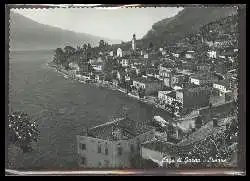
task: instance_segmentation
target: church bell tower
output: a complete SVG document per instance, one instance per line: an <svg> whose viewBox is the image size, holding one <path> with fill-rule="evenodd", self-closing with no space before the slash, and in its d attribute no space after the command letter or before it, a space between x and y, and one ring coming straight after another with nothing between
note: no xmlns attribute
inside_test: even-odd
<svg viewBox="0 0 250 181"><path fill-rule="evenodd" d="M132 45L132 50L135 51L136 49L136 36L137 35L133 34Z"/></svg>

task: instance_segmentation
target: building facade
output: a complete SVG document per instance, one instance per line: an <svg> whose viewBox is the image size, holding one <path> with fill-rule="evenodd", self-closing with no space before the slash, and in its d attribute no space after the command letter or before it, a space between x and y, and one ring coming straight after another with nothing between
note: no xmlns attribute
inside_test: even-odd
<svg viewBox="0 0 250 181"><path fill-rule="evenodd" d="M154 129L146 124L141 124L136 121L126 118L122 118L114 121L103 124L90 129L86 134L81 136L79 134L77 137L77 152L79 156L79 166L86 168L133 168L135 159L140 153L140 147L141 143L151 139L154 137Z"/></svg>
<svg viewBox="0 0 250 181"><path fill-rule="evenodd" d="M168 87L174 87L175 85L182 84L184 81L186 76L182 74L170 74L170 75L169 77L165 77L164 80L164 85Z"/></svg>
<svg viewBox="0 0 250 181"><path fill-rule="evenodd" d="M149 95L153 93L155 93L162 89L163 87L163 82L158 79L152 77L149 77L145 78L138 78L134 80L133 81L133 87L135 87L138 91L140 88L145 90L145 95Z"/></svg>
<svg viewBox="0 0 250 181"><path fill-rule="evenodd" d="M218 82L218 77L215 76L210 73L203 73L201 74L191 75L190 78L190 83L195 85L199 85L212 84Z"/></svg>
<svg viewBox="0 0 250 181"><path fill-rule="evenodd" d="M133 34L132 43L132 50L135 51L136 49L136 36L137 35Z"/></svg>
<svg viewBox="0 0 250 181"><path fill-rule="evenodd" d="M118 48L117 51L117 57L122 57L123 55L122 49L120 48Z"/></svg>
<svg viewBox="0 0 250 181"><path fill-rule="evenodd" d="M191 87L180 89L182 90L176 90L176 100L181 103L182 107L182 111L184 111L188 109L198 108L201 107L208 106L209 104L210 95L212 94L212 88L208 86L189 86Z"/></svg>
<svg viewBox="0 0 250 181"><path fill-rule="evenodd" d="M128 67L130 64L130 60L128 59L122 59L121 62L122 67Z"/></svg>

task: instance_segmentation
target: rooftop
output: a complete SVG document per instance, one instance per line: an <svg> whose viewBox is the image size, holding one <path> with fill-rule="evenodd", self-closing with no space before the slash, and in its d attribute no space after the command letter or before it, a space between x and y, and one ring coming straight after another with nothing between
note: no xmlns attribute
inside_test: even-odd
<svg viewBox="0 0 250 181"><path fill-rule="evenodd" d="M147 125L147 123L142 121L136 121L126 117L124 118L120 118L116 119L113 121L102 124L92 128L88 130L88 136L89 136L105 140L115 141L120 140L125 140L130 139L134 137L149 131L153 129L151 126Z"/></svg>
<svg viewBox="0 0 250 181"><path fill-rule="evenodd" d="M225 128L225 124L234 119L234 117L230 117L228 118L224 118L218 121L218 127L213 127L212 121L211 121L201 128L192 134L186 139L176 144L171 143L166 141L163 139L159 138L155 138L150 141L145 142L141 145L145 148L151 149L163 153L168 154L172 156L179 156L183 154L184 153L190 152L193 148L195 144L206 139L207 137L211 135L215 135L221 131Z"/></svg>
<svg viewBox="0 0 250 181"><path fill-rule="evenodd" d="M156 78L152 77L146 77L148 78L141 77L137 77L139 78L135 78L134 81L145 83L159 82L160 82L160 80Z"/></svg>
<svg viewBox="0 0 250 181"><path fill-rule="evenodd" d="M225 124L226 123L233 119L233 117L228 117L230 118L225 118L218 120L218 127L213 127L213 122L211 121L209 122L205 125L196 131L187 138L188 139L183 140L176 145L183 147L184 146L185 146L196 143L203 140L207 137L212 134L215 134L221 130Z"/></svg>
<svg viewBox="0 0 250 181"><path fill-rule="evenodd" d="M176 145L170 142L168 142L163 139L157 138L159 139L154 138L156 139L153 139L149 141L143 143L142 146L142 147L157 151L163 153L167 152L171 152L173 155L175 152L177 147L176 146Z"/></svg>
<svg viewBox="0 0 250 181"><path fill-rule="evenodd" d="M172 97L172 98L176 99L176 92L174 91L172 91L168 93L167 96Z"/></svg>
<svg viewBox="0 0 250 181"><path fill-rule="evenodd" d="M205 80L208 80L214 78L216 77L214 76L210 73L197 73L199 74L192 75L189 77L193 78Z"/></svg>
<svg viewBox="0 0 250 181"><path fill-rule="evenodd" d="M189 90L195 88L199 88L210 87L210 85L202 84L204 85L199 85L187 83L183 83L183 89L177 90L178 91L182 91Z"/></svg>
<svg viewBox="0 0 250 181"><path fill-rule="evenodd" d="M223 80L219 80L216 84L222 85L226 87L229 87L230 85L230 80L229 79L225 79Z"/></svg>
<svg viewBox="0 0 250 181"><path fill-rule="evenodd" d="M177 70L177 72L185 75L192 75L193 73L189 71L191 70L184 70L186 69L182 70Z"/></svg>

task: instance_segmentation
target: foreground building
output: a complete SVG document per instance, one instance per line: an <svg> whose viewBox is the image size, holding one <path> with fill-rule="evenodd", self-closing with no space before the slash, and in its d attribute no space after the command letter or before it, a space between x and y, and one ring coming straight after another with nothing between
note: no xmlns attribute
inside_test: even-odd
<svg viewBox="0 0 250 181"><path fill-rule="evenodd" d="M79 156L79 166L87 168L134 168L138 163L136 162L139 154L140 154L140 147L141 143L150 140L154 137L154 128L150 126L143 122L135 121L125 117L94 127L90 129L83 135L77 135L77 152Z"/></svg>
<svg viewBox="0 0 250 181"><path fill-rule="evenodd" d="M189 164L195 163L195 159L199 159L198 157L189 162L189 160L193 155L187 156L192 152L196 146L194 145L202 144L202 142L206 140L209 136L218 134L220 132L225 130L226 124L231 122L235 117L227 117L216 121L218 123L211 121L206 124L199 129L198 129L191 134L180 142L176 144L172 143L167 140L159 138L155 138L149 141L144 142L141 147L141 155L142 159L150 161L152 165L156 164L159 167L165 167L169 168L180 167L189 167Z"/></svg>
<svg viewBox="0 0 250 181"><path fill-rule="evenodd" d="M190 83L192 84L199 85L212 84L218 82L218 77L217 77L210 73L199 73L195 75L191 75L190 78Z"/></svg>

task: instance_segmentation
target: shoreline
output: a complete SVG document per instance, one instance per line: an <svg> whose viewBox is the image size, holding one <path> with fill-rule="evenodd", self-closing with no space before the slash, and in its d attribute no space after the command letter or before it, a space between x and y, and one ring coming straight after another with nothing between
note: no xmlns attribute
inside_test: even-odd
<svg viewBox="0 0 250 181"><path fill-rule="evenodd" d="M106 88L113 91L117 91L122 93L128 97L140 102L154 107L155 108L165 111L170 115L171 119L178 117L176 116L171 116L171 114L168 110L163 108L151 101L146 98L143 98L143 99L130 93L127 93L123 88L119 87L112 86L108 83L101 82L95 81L97 80L90 79L90 82L85 81L81 80L79 80L76 78L71 77L67 71L63 69L62 70L58 69L57 70L57 66L51 62L49 62L45 64L50 68L54 70L58 73L64 76L64 78L78 81L79 82L85 84L93 85L98 88Z"/></svg>
<svg viewBox="0 0 250 181"><path fill-rule="evenodd" d="M208 106L199 108L200 109L195 109L188 113L187 114L179 115L174 114L174 115L167 109L162 107L162 105L156 104L153 98L149 99L151 98L149 96L145 98L139 98L139 96L134 95L130 93L126 93L128 92L124 89L111 84L111 83L100 81L98 81L94 79L89 79L89 82L85 80L80 80L74 76L73 78L68 71L64 69L58 69L56 65L52 62L49 62L45 65L49 68L50 68L54 70L58 73L62 75L66 79L70 79L78 82L81 83L95 86L97 88L105 88L113 91L117 91L120 92L127 97L137 101L141 103L143 103L153 107L154 108L159 109L169 114L170 118L171 119L176 121L181 120L182 120L186 117L192 116L193 113L198 111L199 112L204 109L208 109L209 108ZM215 105L214 108L217 107L222 106L230 102L227 102L221 105Z"/></svg>

